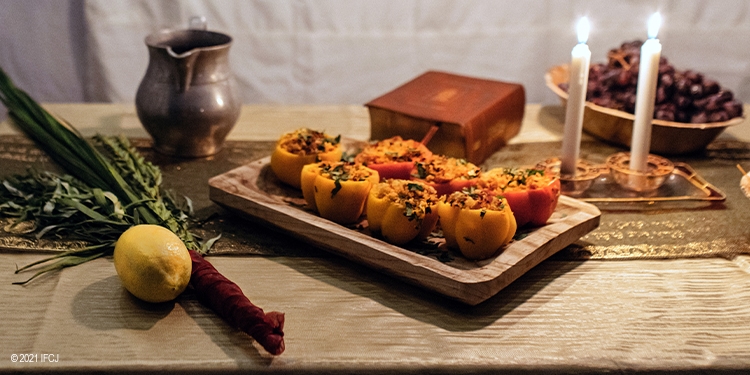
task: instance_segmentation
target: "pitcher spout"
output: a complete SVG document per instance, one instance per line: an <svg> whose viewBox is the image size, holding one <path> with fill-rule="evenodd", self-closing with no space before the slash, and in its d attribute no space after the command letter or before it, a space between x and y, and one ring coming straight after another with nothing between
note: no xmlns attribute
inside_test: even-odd
<svg viewBox="0 0 750 375"><path fill-rule="evenodd" d="M179 92L183 93L189 90L192 82L195 68L195 63L201 50L194 49L181 53L176 53L171 46L166 48L167 54L174 60L177 71Z"/></svg>

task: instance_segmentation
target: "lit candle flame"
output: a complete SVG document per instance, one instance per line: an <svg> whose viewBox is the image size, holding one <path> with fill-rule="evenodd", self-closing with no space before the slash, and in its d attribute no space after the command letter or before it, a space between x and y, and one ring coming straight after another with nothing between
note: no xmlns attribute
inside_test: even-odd
<svg viewBox="0 0 750 375"><path fill-rule="evenodd" d="M589 36L590 29L590 25L589 21L587 17L582 17L579 21L577 25L577 35L579 44L586 44Z"/></svg>
<svg viewBox="0 0 750 375"><path fill-rule="evenodd" d="M662 22L662 20L661 16L659 12L655 12L649 19L648 24L648 38L651 39L655 39L657 36L660 27Z"/></svg>

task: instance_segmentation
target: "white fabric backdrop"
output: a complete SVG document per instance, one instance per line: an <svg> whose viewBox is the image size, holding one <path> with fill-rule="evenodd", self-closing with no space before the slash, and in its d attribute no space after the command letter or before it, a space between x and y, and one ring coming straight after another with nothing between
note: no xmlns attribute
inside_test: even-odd
<svg viewBox="0 0 750 375"><path fill-rule="evenodd" d="M235 39L229 55L245 103L316 104L361 104L430 69L521 83L526 87L527 102L556 103L556 98L544 87L543 74L551 66L566 62L576 41L575 22L584 14L592 20L590 43L594 62L603 62L607 51L625 41L645 38L647 17L654 11L661 11L665 22L659 36L664 47L663 53L679 69L694 69L705 73L730 89L744 102L750 102L750 0L692 0L670 1L636 0L608 1L582 0L431 0L161 0L66 0L62 1L0 0L0 64L19 85L39 100L51 102L97 101L132 102L149 59L143 40L148 34L164 27L185 27L191 15L205 15L211 30L228 33Z"/></svg>

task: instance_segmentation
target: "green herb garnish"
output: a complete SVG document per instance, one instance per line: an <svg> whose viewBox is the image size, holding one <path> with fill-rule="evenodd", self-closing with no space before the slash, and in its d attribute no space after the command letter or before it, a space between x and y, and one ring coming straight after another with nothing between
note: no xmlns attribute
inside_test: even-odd
<svg viewBox="0 0 750 375"><path fill-rule="evenodd" d="M416 163L417 172L418 178L423 179L425 179L427 176L427 172L425 168L423 163Z"/></svg>
<svg viewBox="0 0 750 375"><path fill-rule="evenodd" d="M342 188L341 181L348 181L350 178L348 171L345 167L345 164L336 164L332 169L330 164L326 164L323 168L323 172L328 173L331 178L334 182L334 188L331 193L331 198L334 198L335 196Z"/></svg>
<svg viewBox="0 0 750 375"><path fill-rule="evenodd" d="M341 190L342 186L340 181L342 180L338 179L334 179L334 189L332 189L331 196L331 198L334 198L337 193Z"/></svg>
<svg viewBox="0 0 750 375"><path fill-rule="evenodd" d="M408 190L411 191L424 191L424 187L422 184L418 183L407 183Z"/></svg>

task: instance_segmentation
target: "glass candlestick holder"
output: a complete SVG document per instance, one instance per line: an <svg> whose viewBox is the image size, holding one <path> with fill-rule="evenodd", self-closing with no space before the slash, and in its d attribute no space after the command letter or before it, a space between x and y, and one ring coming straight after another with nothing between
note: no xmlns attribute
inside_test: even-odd
<svg viewBox="0 0 750 375"><path fill-rule="evenodd" d="M654 191L661 187L674 170L674 164L668 159L655 155L649 154L647 160L647 167L646 171L634 170L630 169L631 154L627 152L621 152L609 156L606 161L606 165L609 169L612 177L621 188L640 193L646 193Z"/></svg>
<svg viewBox="0 0 750 375"><path fill-rule="evenodd" d="M560 181L560 193L573 198L603 206L610 210L627 209L647 209L671 207L701 207L726 200L726 194L707 181L685 162L674 162L656 155L648 155L647 161L648 169L644 172L630 170L631 154L623 152L610 155L601 163L577 159L575 175L560 175L561 161L555 156L535 164L534 169L541 170L554 176Z"/></svg>
<svg viewBox="0 0 750 375"><path fill-rule="evenodd" d="M536 168L552 174L557 175L561 183L561 193L573 197L578 197L590 188L596 179L600 176L601 172L599 167L583 159L576 160L576 170L574 174L561 174L561 159L556 158L549 158L537 164Z"/></svg>

